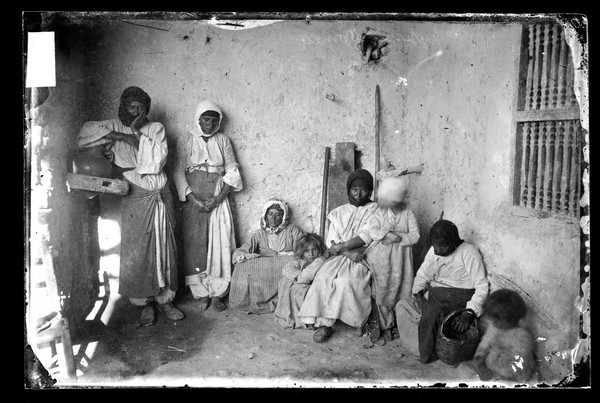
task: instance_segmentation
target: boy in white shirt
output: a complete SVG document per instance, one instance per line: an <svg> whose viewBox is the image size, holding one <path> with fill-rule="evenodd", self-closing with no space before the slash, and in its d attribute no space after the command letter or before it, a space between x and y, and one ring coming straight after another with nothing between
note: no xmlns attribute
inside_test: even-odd
<svg viewBox="0 0 600 403"><path fill-rule="evenodd" d="M422 307L422 311L418 331L420 362L428 363L436 359L435 350L435 341L437 332L446 315L458 309L464 308L468 309L457 317L452 324L453 329L460 333L466 331L475 317L480 316L483 302L489 293L489 282L481 254L476 246L459 238L457 225L447 220L439 220L432 227L430 231L430 237L432 245L419 269L416 274L413 284L412 293Z"/></svg>

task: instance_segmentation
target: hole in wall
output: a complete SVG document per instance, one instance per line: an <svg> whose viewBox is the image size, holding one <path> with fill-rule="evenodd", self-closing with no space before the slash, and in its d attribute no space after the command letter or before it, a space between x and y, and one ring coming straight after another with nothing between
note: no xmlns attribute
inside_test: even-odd
<svg viewBox="0 0 600 403"><path fill-rule="evenodd" d="M381 58L387 54L387 43L385 35L363 33L361 39L360 47L362 54L363 60L368 63L374 62L378 62Z"/></svg>

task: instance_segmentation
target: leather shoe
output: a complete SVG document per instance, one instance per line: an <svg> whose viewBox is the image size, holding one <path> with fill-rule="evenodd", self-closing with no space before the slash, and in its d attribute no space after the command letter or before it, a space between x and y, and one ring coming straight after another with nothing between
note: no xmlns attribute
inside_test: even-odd
<svg viewBox="0 0 600 403"><path fill-rule="evenodd" d="M174 307L171 303L166 303L164 304L158 304L158 310L163 313L164 313L167 318L171 320L180 320L184 318L184 314L178 309Z"/></svg>
<svg viewBox="0 0 600 403"><path fill-rule="evenodd" d="M317 343L321 343L327 340L333 333L333 327L322 326L317 329L313 336L313 340Z"/></svg>
<svg viewBox="0 0 600 403"><path fill-rule="evenodd" d="M140 319L140 323L142 327L146 327L154 325L156 322L157 317L157 313L155 308L154 303L150 303L143 308Z"/></svg>

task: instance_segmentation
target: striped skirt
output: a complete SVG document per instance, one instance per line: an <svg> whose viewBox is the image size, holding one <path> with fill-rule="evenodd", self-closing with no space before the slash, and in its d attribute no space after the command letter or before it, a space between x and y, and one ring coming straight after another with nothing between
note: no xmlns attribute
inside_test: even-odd
<svg viewBox="0 0 600 403"><path fill-rule="evenodd" d="M235 309L245 312L258 314L274 312L277 305L277 298L279 281L281 280L283 267L295 257L292 256L275 256L271 257L262 257L251 259L245 262L237 263L234 267L230 285L229 300L229 307Z"/></svg>

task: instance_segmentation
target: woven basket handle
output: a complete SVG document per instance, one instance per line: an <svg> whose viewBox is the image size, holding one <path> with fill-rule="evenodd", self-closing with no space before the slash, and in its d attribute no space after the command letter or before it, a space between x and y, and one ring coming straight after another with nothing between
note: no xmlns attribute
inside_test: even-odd
<svg viewBox="0 0 600 403"><path fill-rule="evenodd" d="M479 320L477 316L473 310L469 308L461 308L453 311L448 314L444 319L442 323L442 326L440 326L440 331L449 320L459 315L463 312L466 311L471 312L474 318L470 326L474 326L474 327L478 328L478 324Z"/></svg>

